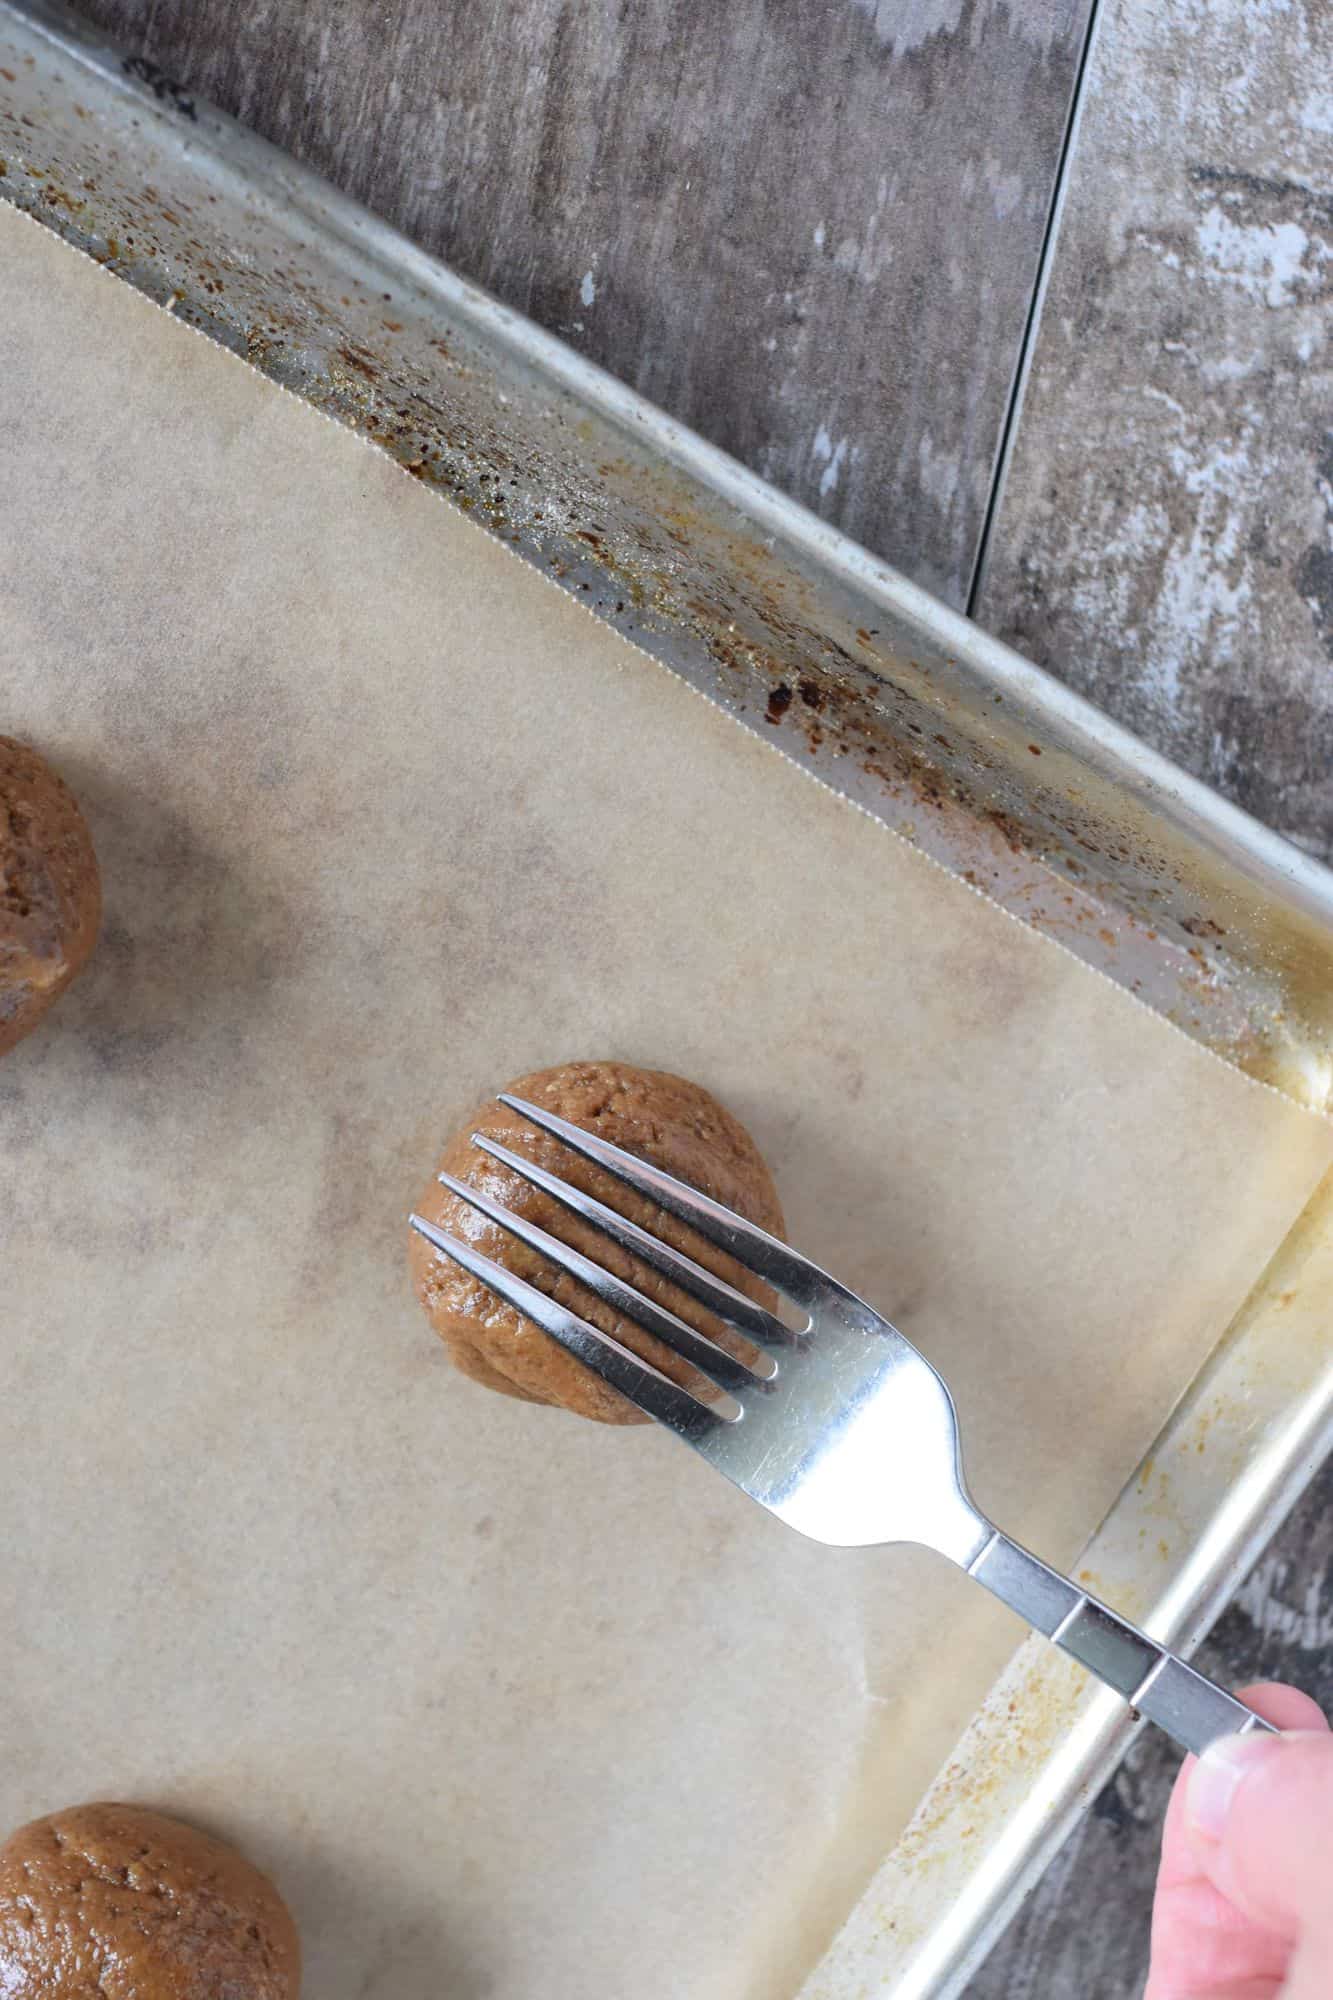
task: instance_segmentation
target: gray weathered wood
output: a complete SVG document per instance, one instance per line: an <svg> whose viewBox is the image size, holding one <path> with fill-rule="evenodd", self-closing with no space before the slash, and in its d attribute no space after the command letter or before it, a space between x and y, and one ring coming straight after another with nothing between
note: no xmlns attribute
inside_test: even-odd
<svg viewBox="0 0 1333 2000"><path fill-rule="evenodd" d="M330 177L414 237L953 601L965 598L1040 247L1089 0L727 0L518 0L506 7L379 0L82 0L89 17Z"/></svg>
<svg viewBox="0 0 1333 2000"><path fill-rule="evenodd" d="M1268 823L1320 855L1333 854L1333 353L1328 342L1333 276L1333 6L1326 0L1287 7L1218 0L1203 9L1113 0L1101 22L1028 392L979 604L981 619Z"/></svg>

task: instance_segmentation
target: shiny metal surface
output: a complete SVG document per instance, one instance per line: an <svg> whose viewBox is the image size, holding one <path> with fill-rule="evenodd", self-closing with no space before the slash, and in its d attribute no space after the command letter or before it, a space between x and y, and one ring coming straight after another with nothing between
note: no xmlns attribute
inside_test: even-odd
<svg viewBox="0 0 1333 2000"><path fill-rule="evenodd" d="M1101 1602L1005 1536L979 1512L966 1489L955 1405L941 1376L891 1322L791 1247L691 1187L538 1105L505 1093L500 1101L693 1228L783 1295L806 1319L796 1329L605 1205L518 1153L477 1135L473 1142L701 1299L729 1327L771 1354L772 1368L762 1375L570 1247L452 1175L439 1175L443 1184L675 1349L727 1396L722 1404L680 1386L558 1301L415 1213L410 1225L438 1250L495 1291L753 1499L811 1539L843 1547L916 1542L946 1556L1188 1750L1198 1752L1218 1736L1270 1728L1258 1716Z"/></svg>

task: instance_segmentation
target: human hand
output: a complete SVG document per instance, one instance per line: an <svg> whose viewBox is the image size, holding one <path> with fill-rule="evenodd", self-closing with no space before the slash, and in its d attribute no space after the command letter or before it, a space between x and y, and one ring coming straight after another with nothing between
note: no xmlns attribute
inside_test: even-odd
<svg viewBox="0 0 1333 2000"><path fill-rule="evenodd" d="M1151 1968L1144 2000L1333 2000L1333 1733L1314 1701L1295 1689L1273 1684L1248 1689L1242 1698L1288 1735L1223 1739L1199 1759L1187 1758L1169 1802L1153 1914Z"/></svg>

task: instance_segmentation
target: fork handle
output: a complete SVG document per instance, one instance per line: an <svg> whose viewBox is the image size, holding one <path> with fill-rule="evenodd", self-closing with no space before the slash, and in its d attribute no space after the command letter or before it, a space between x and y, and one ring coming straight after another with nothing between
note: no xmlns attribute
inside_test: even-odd
<svg viewBox="0 0 1333 2000"><path fill-rule="evenodd" d="M1223 1735L1271 1732L1272 1726L1227 1692L996 1529L966 1567L971 1576L1128 1701L1131 1708L1159 1725L1189 1752L1201 1753L1211 1741Z"/></svg>

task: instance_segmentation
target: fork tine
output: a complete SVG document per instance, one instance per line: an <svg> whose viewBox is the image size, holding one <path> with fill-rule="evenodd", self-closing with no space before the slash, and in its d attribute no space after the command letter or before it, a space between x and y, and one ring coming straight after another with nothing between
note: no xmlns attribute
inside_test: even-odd
<svg viewBox="0 0 1333 2000"><path fill-rule="evenodd" d="M764 1378L691 1326L567 1244L499 1203L480 1189L441 1171L436 1175L439 1183L581 1282L614 1309L639 1324L724 1389L736 1394L761 1387Z"/></svg>
<svg viewBox="0 0 1333 2000"><path fill-rule="evenodd" d="M524 1099L502 1092L498 1100L685 1222L798 1305L810 1309L815 1302L843 1289L827 1273L777 1238L697 1190L621 1148Z"/></svg>
<svg viewBox="0 0 1333 2000"><path fill-rule="evenodd" d="M517 1153L482 1134L473 1133L473 1144L546 1192L695 1297L717 1315L763 1347L791 1347L799 1337L764 1308L624 1216Z"/></svg>
<svg viewBox="0 0 1333 2000"><path fill-rule="evenodd" d="M544 1293L413 1212L409 1224L432 1245L529 1318L644 1413L688 1441L696 1443L731 1420L706 1405Z"/></svg>

